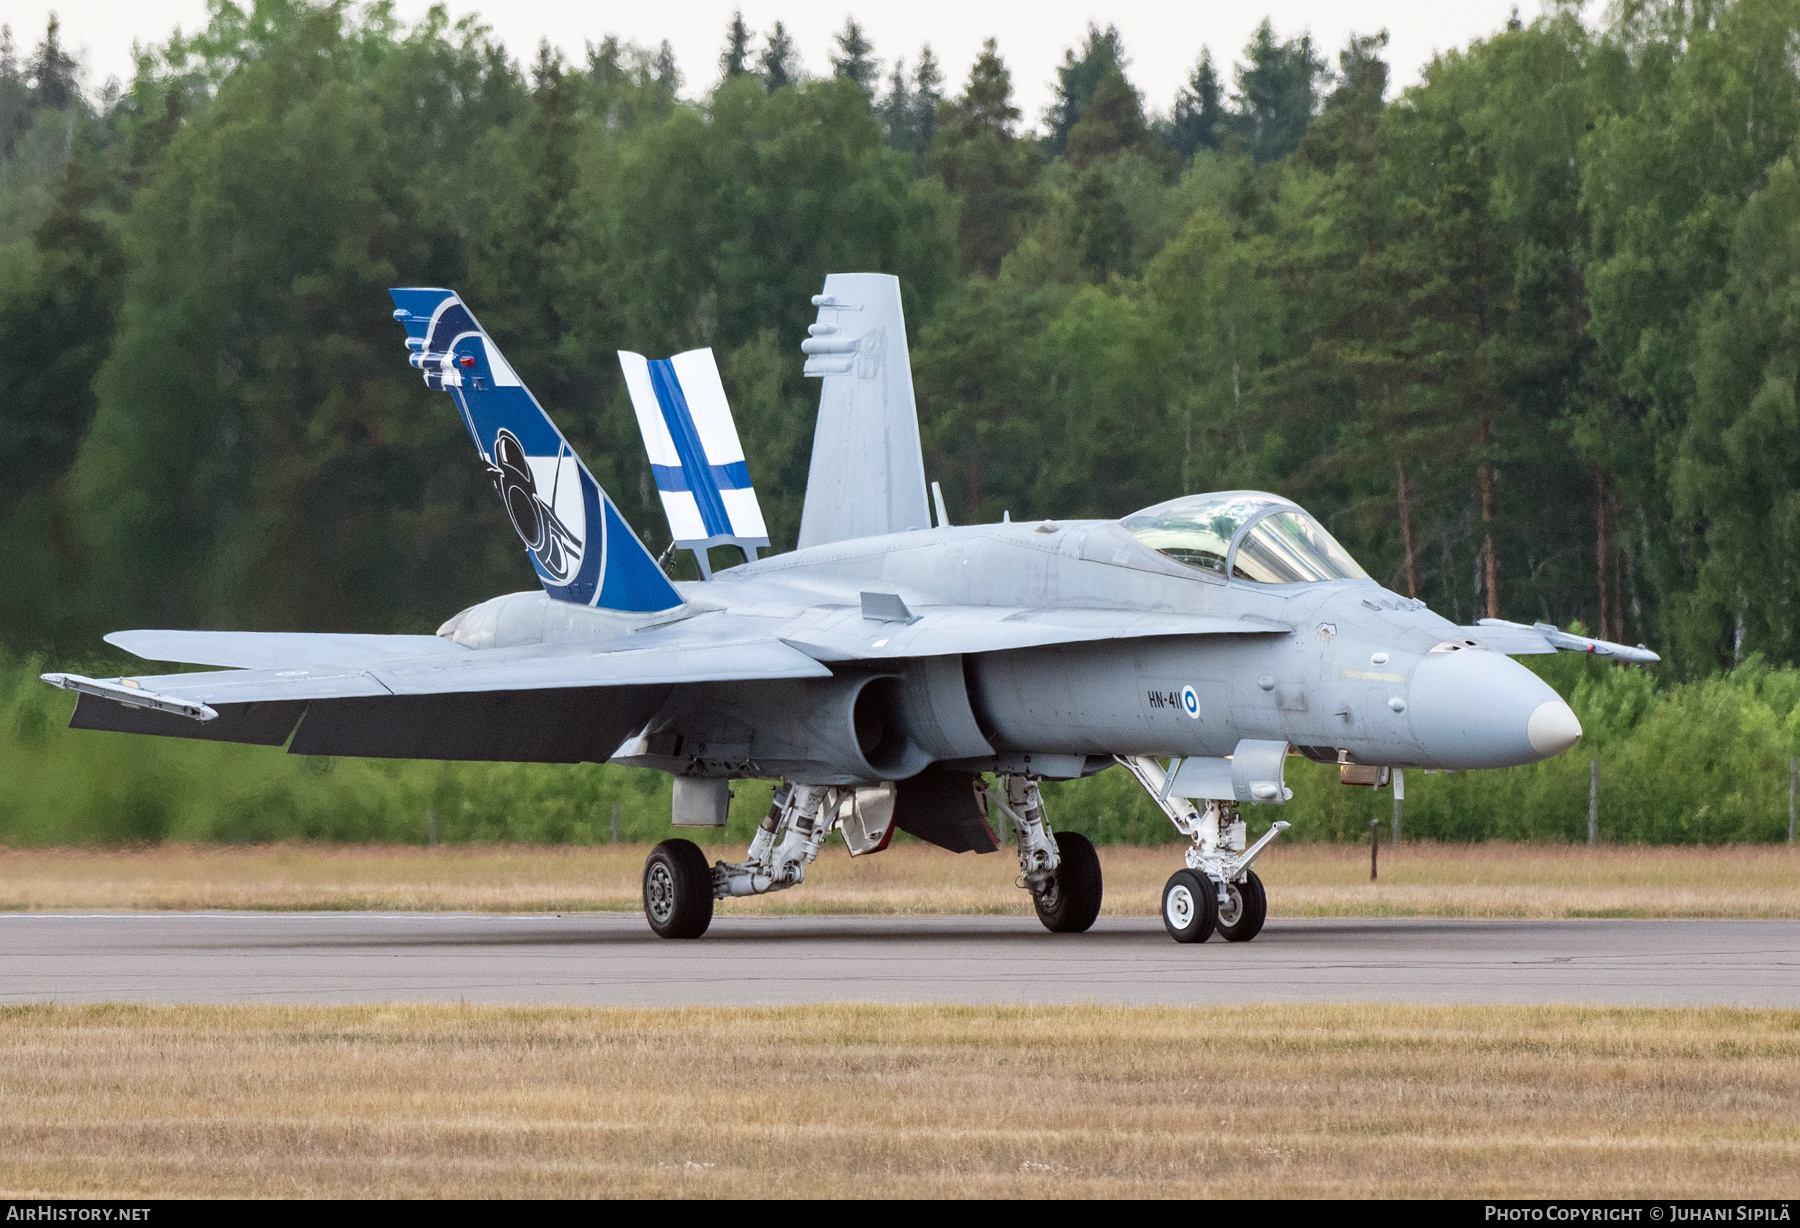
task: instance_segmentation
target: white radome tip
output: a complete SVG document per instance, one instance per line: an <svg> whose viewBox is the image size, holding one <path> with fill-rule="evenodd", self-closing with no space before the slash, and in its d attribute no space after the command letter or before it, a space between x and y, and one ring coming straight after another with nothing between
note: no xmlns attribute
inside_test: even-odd
<svg viewBox="0 0 1800 1228"><path fill-rule="evenodd" d="M1555 755L1576 744L1582 736L1582 729L1572 709L1563 700L1551 700L1541 704L1531 713L1527 728L1528 740L1535 751L1547 757Z"/></svg>

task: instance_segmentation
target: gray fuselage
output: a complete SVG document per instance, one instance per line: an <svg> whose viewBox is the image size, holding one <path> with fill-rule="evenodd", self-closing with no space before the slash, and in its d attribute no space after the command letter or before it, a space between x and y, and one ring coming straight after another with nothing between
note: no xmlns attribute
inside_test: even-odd
<svg viewBox="0 0 1800 1228"><path fill-rule="evenodd" d="M974 607L1084 612L1102 628L1113 614L1121 625L1149 614L1217 617L1255 624L1248 633L1141 634L995 651L834 662L832 678L674 686L641 737L625 744L614 759L689 775L776 777L824 785L903 779L933 762L1063 777L1093 770L1114 755L1227 756L1241 739L1286 740L1311 756L1390 766L1463 769L1529 764L1565 749L1580 733L1565 703L1533 673L1423 606L1363 579L1284 584L1254 583L1183 565L1148 547L1114 520L941 527L813 547L720 572L711 582L680 585L691 619L716 621L721 636L752 628L803 645L823 625L880 637L888 624L861 620L860 595L896 594L921 628ZM607 637L615 616L559 610L539 594L520 593L468 611L457 639L476 647Z"/></svg>

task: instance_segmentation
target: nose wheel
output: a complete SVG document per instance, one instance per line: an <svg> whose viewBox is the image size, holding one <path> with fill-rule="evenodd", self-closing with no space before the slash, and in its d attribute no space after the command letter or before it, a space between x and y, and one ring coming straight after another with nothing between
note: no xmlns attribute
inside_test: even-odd
<svg viewBox="0 0 1800 1228"><path fill-rule="evenodd" d="M1162 915L1166 930L1172 938L1181 943L1198 943L1206 941L1213 934L1218 918L1215 888L1209 879L1193 870L1183 869L1171 876L1164 888L1162 903Z"/></svg>
<svg viewBox="0 0 1800 1228"><path fill-rule="evenodd" d="M1262 883L1254 871L1249 871L1243 883L1233 882L1226 885L1226 902L1217 907L1216 929L1219 935L1232 942L1243 942L1251 940L1261 931L1267 914L1266 896Z"/></svg>

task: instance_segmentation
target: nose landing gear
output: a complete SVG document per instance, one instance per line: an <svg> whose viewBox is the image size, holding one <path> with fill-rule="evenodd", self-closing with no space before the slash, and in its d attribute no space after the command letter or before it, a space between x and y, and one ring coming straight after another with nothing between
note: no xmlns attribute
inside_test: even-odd
<svg viewBox="0 0 1800 1228"><path fill-rule="evenodd" d="M1215 931L1232 943L1250 941L1261 931L1267 916L1266 894L1260 879L1250 868L1254 860L1290 824L1277 820L1257 842L1245 848L1246 832L1235 801L1207 800L1202 810L1191 799L1171 794L1169 774L1152 756L1117 756L1117 761L1133 774L1181 833L1193 840L1185 856L1187 867L1169 878L1163 893L1163 921L1171 937L1181 943L1204 943Z"/></svg>
<svg viewBox="0 0 1800 1228"><path fill-rule="evenodd" d="M1243 942L1251 940L1260 932L1267 915L1266 896L1260 878L1252 871L1246 871L1242 881L1226 883L1225 900L1217 905L1217 932L1229 942Z"/></svg>
<svg viewBox="0 0 1800 1228"><path fill-rule="evenodd" d="M1170 877L1163 891L1162 914L1166 930L1175 941L1182 943L1197 943L1206 941L1215 930L1218 913L1215 892L1208 881L1194 871L1183 868Z"/></svg>

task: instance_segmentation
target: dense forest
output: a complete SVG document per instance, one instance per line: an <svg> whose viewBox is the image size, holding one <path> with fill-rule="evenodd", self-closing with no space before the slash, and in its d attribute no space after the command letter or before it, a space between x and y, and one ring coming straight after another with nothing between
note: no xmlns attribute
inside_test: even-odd
<svg viewBox="0 0 1800 1228"><path fill-rule="evenodd" d="M578 63L544 46L522 60L472 21L400 23L389 4L217 3L206 28L144 49L129 83L83 83L55 28L0 47L0 640L16 651L92 652L98 633L123 626L426 631L461 606L533 580L454 415L407 367L385 287L437 283L461 290L655 550L667 540L613 352L715 348L778 548L794 541L816 402L798 347L827 270L887 270L903 279L929 475L943 483L954 521L1118 515L1188 491L1256 486L1300 499L1386 584L1451 617L1570 621L1665 653L1667 678L1800 658L1800 421L1800 0L1621 0L1598 23L1567 3L1431 62L1415 87L1394 91L1379 30L1332 49L1267 24L1230 60L1204 50L1178 98L1144 99L1116 32L1091 28L1058 66L1010 65L992 42L972 65L940 65L927 48L873 48L852 21L829 65L801 66L786 28L721 30L719 63L694 64L597 34ZM1013 79L1054 69L1056 104L1042 116L1021 115Z"/></svg>

